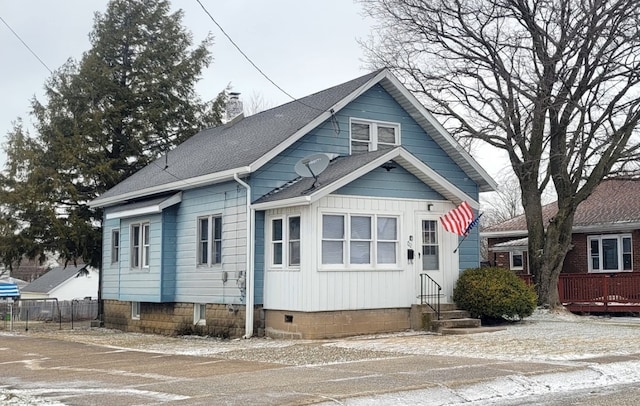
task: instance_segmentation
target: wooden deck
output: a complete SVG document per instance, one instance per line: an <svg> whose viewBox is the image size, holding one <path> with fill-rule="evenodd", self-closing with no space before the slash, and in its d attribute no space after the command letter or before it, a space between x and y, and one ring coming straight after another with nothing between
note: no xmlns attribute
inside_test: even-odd
<svg viewBox="0 0 640 406"><path fill-rule="evenodd" d="M573 312L598 313L640 313L640 272L630 272L628 273L588 274L562 274L559 279L558 286L560 301L567 309ZM520 276L528 283L533 283L530 275Z"/></svg>

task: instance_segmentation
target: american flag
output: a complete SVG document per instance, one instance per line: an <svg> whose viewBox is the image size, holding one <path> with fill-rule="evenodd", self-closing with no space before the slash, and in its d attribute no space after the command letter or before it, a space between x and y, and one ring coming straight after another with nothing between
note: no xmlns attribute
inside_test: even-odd
<svg viewBox="0 0 640 406"><path fill-rule="evenodd" d="M469 204L465 201L456 208L450 211L440 218L440 220L445 230L456 234L460 236L464 236L467 233L469 225L474 221L473 211Z"/></svg>

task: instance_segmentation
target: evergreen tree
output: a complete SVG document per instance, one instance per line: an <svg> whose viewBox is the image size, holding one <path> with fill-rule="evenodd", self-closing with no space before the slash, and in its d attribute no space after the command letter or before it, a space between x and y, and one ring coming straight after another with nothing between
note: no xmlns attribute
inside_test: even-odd
<svg viewBox="0 0 640 406"><path fill-rule="evenodd" d="M209 37L194 47L191 34L182 27L182 11L171 13L169 1L125 0L111 0L105 13L96 13L93 30L90 35L91 49L84 54L79 62L70 60L53 74L45 86L45 104L33 99L31 112L35 122L33 135L26 132L20 122L15 125L6 147L7 166L2 178L1 200L5 208L0 214L0 239L1 259L7 265L25 255L31 258L43 257L44 252L56 252L65 261L81 261L99 267L101 260L101 211L88 208L88 202L140 169L202 128L220 123L225 94L223 90L215 101L203 102L195 92L195 84L212 59L208 47L213 40Z"/></svg>

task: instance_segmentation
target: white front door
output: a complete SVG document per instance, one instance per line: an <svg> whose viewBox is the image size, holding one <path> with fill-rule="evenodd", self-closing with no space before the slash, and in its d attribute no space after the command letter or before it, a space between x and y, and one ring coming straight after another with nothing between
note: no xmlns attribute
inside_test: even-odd
<svg viewBox="0 0 640 406"><path fill-rule="evenodd" d="M445 263L450 262L444 260L443 255L454 255L450 253L443 252L443 230L437 218L432 215L419 215L417 216L414 264L418 281L418 295L423 295L427 293L433 296L433 292L424 292L421 286L421 279L420 274L425 274L442 287L440 299L443 303L452 288L449 286L451 282L447 270L443 269Z"/></svg>

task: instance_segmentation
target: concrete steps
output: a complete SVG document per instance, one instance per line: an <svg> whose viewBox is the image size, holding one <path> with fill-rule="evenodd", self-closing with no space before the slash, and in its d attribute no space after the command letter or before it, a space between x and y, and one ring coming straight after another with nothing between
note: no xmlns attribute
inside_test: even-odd
<svg viewBox="0 0 640 406"><path fill-rule="evenodd" d="M500 331L506 329L501 327L485 327L481 326L481 320L476 318L471 318L469 312L456 308L455 305L448 305L441 307L440 320L436 319L435 312L427 306L423 306L415 305L411 312L419 312L418 322L420 329L431 331L444 335L465 334Z"/></svg>

